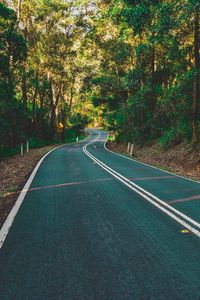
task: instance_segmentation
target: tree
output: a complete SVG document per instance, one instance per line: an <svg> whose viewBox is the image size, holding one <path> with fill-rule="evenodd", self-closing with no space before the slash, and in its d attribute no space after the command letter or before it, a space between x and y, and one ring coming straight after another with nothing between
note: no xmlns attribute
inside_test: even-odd
<svg viewBox="0 0 200 300"><path fill-rule="evenodd" d="M18 71L21 63L25 59L26 55L26 46L25 42L23 38L16 30L16 25L17 19L15 13L11 10L6 7L2 4L0 4L0 28L1 32L0 43L0 114L1 134L0 143L1 147L9 147L15 145L19 140L25 133L24 125L26 125L28 121L24 108L19 103L17 96L15 92L15 75ZM22 120L23 118L24 124L23 126Z"/></svg>
<svg viewBox="0 0 200 300"><path fill-rule="evenodd" d="M73 122L84 123L86 119L116 131L118 139L133 141L140 144L147 142L159 141L163 146L169 146L185 140L197 142L199 138L199 90L200 86L199 65L199 1L195 0L174 1L168 0L161 1L121 0L90 0L78 1L52 0L47 1L15 0L9 1L16 13L3 6L5 10L1 24L4 34L2 40L1 63L3 67L1 83L2 94L6 91L6 96L19 104L26 120L30 124L28 133L24 128L20 129L24 136L53 142L57 134L56 126L61 120L67 133L67 127L79 128ZM5 109L5 104L1 110Z"/></svg>

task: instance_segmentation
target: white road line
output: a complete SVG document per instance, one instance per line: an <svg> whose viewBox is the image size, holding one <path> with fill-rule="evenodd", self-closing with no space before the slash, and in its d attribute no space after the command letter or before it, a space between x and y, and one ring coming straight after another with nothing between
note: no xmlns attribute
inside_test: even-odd
<svg viewBox="0 0 200 300"><path fill-rule="evenodd" d="M83 150L85 154L98 164L99 166L112 175L120 181L140 195L155 206L164 212L169 216L188 229L192 232L199 237L200 237L200 232L194 228L184 221L185 220L186 220L197 227L200 228L200 223L199 223L172 207L157 197L147 191L129 180L129 179L123 176L111 168L106 165L101 161L94 156L87 150L87 146L93 143L98 140L99 135L100 137L100 133L99 131L97 136L94 140L87 144L83 146ZM184 220L180 219L177 215L183 218Z"/></svg>
<svg viewBox="0 0 200 300"><path fill-rule="evenodd" d="M155 200L168 209L172 211L186 220L199 228L200 228L200 223L199 223L182 213L178 210L168 204L146 190L142 188L130 180L114 170L99 160L99 162L107 168L109 169L116 174L116 175L120 177L134 187L142 192ZM98 160L97 158L92 155L94 158Z"/></svg>
<svg viewBox="0 0 200 300"><path fill-rule="evenodd" d="M0 231L0 249L1 249L5 240L12 225L15 218L24 199L35 176L40 166L43 161L50 153L59 148L63 146L59 146L51 150L40 159L30 176L25 185L19 196L10 212L5 221Z"/></svg>
<svg viewBox="0 0 200 300"><path fill-rule="evenodd" d="M138 161L134 159L121 154L115 152L111 150L106 147L108 136L107 134L107 137L104 142L104 146L105 150L111 153L121 157L128 160L132 161L133 162L137 162L135 163L141 164L150 168L152 168L160 171L165 173L173 175L174 177L178 177L192 182L200 184L200 181L199 181L189 178L179 175L176 174L169 171L164 170L160 168L153 166L149 164Z"/></svg>
<svg viewBox="0 0 200 300"><path fill-rule="evenodd" d="M170 205L163 201L159 198L147 191L131 181L127 178L125 177L113 170L116 174L120 176L130 184L134 186L140 190L145 193L149 196L154 199L158 202L166 207L177 214L182 217L186 220L199 228L200 228L200 223L197 222L191 218L186 215L182 213L181 212ZM116 154L123 157L124 156L118 154L111 151L105 147L105 144L107 140L106 138L104 145L104 148L110 152ZM186 178L179 176L169 172L165 172L171 174L173 174L172 175L186 179ZM126 158L131 160L133 160L126 157L123 158ZM161 171L163 171L157 168L155 168ZM152 166L148 165L146 165L150 167ZM141 163L139 162L138 162L139 164Z"/></svg>
<svg viewBox="0 0 200 300"><path fill-rule="evenodd" d="M59 148L63 146L63 145L56 147L43 156L37 164L26 183L24 187L16 201L14 205L6 219L1 229L0 230L0 249L1 249L6 238L12 225L17 214L28 191L31 184L40 166L43 161L50 153ZM77 143L72 143L68 145L75 144ZM82 141L77 142L80 144ZM88 138L90 138L89 136L86 140L86 142Z"/></svg>

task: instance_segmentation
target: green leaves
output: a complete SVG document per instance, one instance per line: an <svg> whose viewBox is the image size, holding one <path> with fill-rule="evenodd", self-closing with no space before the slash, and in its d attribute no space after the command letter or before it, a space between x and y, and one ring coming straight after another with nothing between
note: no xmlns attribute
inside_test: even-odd
<svg viewBox="0 0 200 300"><path fill-rule="evenodd" d="M150 13L149 7L145 5L146 4L141 2L133 6L129 6L124 9L122 13L122 15L130 26L133 28L135 34L141 34L144 30L147 23L149 23Z"/></svg>
<svg viewBox="0 0 200 300"><path fill-rule="evenodd" d="M81 1L45 0L23 0L21 6L20 23L18 27L16 15L13 11L0 4L0 88L1 100L5 103L10 102L14 109L16 102L23 106L18 111L20 116L26 115L25 119L27 123L32 122L32 130L29 134L42 139L54 139L56 125L60 120L73 130L77 130L87 121L96 125L100 124L117 131L119 136L141 143L155 139L164 139L161 143L170 145L170 140L179 141L191 137L192 105L194 86L197 82L199 72L196 61L198 61L198 46L196 42L196 55L194 55L194 24L198 28L197 20L199 9L199 1L195 0L156 1L144 0L100 0L92 2L88 0ZM2 124L9 122L2 112ZM20 131L25 137L26 131L20 126ZM6 105L2 105L2 111L6 110ZM13 2L17 8L17 1Z"/></svg>

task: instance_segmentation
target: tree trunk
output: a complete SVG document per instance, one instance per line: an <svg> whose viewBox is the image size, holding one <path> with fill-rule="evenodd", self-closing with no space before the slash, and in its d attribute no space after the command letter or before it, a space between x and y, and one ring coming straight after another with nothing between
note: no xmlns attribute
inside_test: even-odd
<svg viewBox="0 0 200 300"><path fill-rule="evenodd" d="M67 114L65 102L65 85L63 84L62 86L60 98L61 103L62 107L60 113L60 118L63 125L64 126L62 131L61 134L61 138L62 142L65 142L66 132L66 128Z"/></svg>
<svg viewBox="0 0 200 300"><path fill-rule="evenodd" d="M74 78L73 78L70 90L70 94L69 105L69 114L70 112L72 107L74 92L75 79L75 75Z"/></svg>
<svg viewBox="0 0 200 300"><path fill-rule="evenodd" d="M24 105L27 109L27 98L28 100L27 93L27 85L26 70L25 65L23 65L23 69L22 86L22 100L24 104ZM27 42L28 38L28 20L27 16L24 16L24 38ZM18 13L20 14L21 9L21 1L19 1L18 4ZM20 16L19 14L19 18Z"/></svg>
<svg viewBox="0 0 200 300"><path fill-rule="evenodd" d="M22 0L18 0L18 4L17 11L18 22L20 22L21 16L21 6Z"/></svg>
<svg viewBox="0 0 200 300"><path fill-rule="evenodd" d="M154 114L156 107L156 99L155 82L155 48L153 45L152 49L151 62L151 79L152 89L152 93L151 106L153 117L154 115Z"/></svg>
<svg viewBox="0 0 200 300"><path fill-rule="evenodd" d="M49 137L51 141L54 137L55 130L54 129L54 109L53 94L52 85L50 82L49 93L49 97L51 108L50 117L49 128L50 132L49 130Z"/></svg>
<svg viewBox="0 0 200 300"><path fill-rule="evenodd" d="M50 100L51 106L50 123L50 139L53 140L55 135L55 127L56 113L56 109L60 98L62 86L61 84L57 91L53 91L53 88L51 83L50 85ZM55 102L54 100L55 97Z"/></svg>
<svg viewBox="0 0 200 300"><path fill-rule="evenodd" d="M44 121L44 104L45 90L42 90L40 94L40 105L39 120L39 135L41 140L43 140L45 138L44 135L44 130L45 126Z"/></svg>
<svg viewBox="0 0 200 300"><path fill-rule="evenodd" d="M27 84L26 79L25 68L23 68L24 73L22 79L22 100L25 107L26 109L27 107Z"/></svg>
<svg viewBox="0 0 200 300"><path fill-rule="evenodd" d="M199 44L199 7L200 6L196 5L195 10L194 33L194 49L195 69L195 75L193 91L193 95L192 112L192 142L195 143L198 141L197 124L198 119L199 97L199 70L200 64L199 49L200 51Z"/></svg>
<svg viewBox="0 0 200 300"><path fill-rule="evenodd" d="M37 82L35 88L33 96L32 105L32 121L33 127L35 127L36 117L36 110L35 112L36 106L36 101L38 94L39 90L38 92L38 82L39 84L38 77L38 71L36 74L36 78Z"/></svg>

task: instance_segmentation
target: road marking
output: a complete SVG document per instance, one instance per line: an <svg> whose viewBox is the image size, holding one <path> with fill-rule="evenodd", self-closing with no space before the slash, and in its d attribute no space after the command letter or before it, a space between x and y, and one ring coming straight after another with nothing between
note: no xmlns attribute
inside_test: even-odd
<svg viewBox="0 0 200 300"><path fill-rule="evenodd" d="M155 180L166 179L175 178L172 176L153 176L149 177L139 177L131 178L131 180L135 181L150 180Z"/></svg>
<svg viewBox="0 0 200 300"><path fill-rule="evenodd" d="M46 189L56 188L70 186L76 185L80 185L92 183L96 183L97 182L114 180L113 176L108 178L99 178L92 180L80 181L70 182L66 182L53 185L41 186L37 186L32 188L24 189L18 191L12 192L5 192L4 197L11 195L16 195L22 193ZM138 177L128 178L129 180L134 181L141 181L159 179L165 179L172 178L169 176L164 176L160 177ZM171 204L171 202L174 203L172 202L174 201L169 201L167 202ZM93 161L93 164L96 165L96 162ZM200 196L197 197L200 198Z"/></svg>
<svg viewBox="0 0 200 300"><path fill-rule="evenodd" d="M98 165L117 179L123 183L131 189L140 195L144 198L169 216L177 222L182 225L189 230L199 237L200 237L200 232L187 223L186 224L185 220L192 224L198 228L200 228L200 223L197 222L191 218L184 214L179 211L152 194L147 191L129 180L129 179L123 176L111 168L106 165L101 161L98 159L87 150L87 147L91 144L97 141L98 141L98 137L100 136L100 132L99 131L97 136L94 140L87 144L83 146L83 150L85 154L98 164ZM182 219L178 218L181 217Z"/></svg>
<svg viewBox="0 0 200 300"><path fill-rule="evenodd" d="M42 186L31 188L27 190L24 189L20 192L24 192L25 193L29 191L29 192L33 191L37 191L39 190L55 188L71 186L76 185L81 185L85 184L101 182L113 180L113 178L111 177L109 178L101 178L97 179L99 178L92 180L81 181L73 182L68 182L54 185Z"/></svg>
<svg viewBox="0 0 200 300"><path fill-rule="evenodd" d="M174 177L178 177L192 182L200 184L200 181L199 181L189 178L179 175L176 174L169 171L164 170L160 168L156 167L146 163L138 161L134 159L121 154L115 152L107 148L106 145L108 137L108 134L107 137L104 141L104 146L105 150L111 153L121 157L125 159L127 159L133 162L135 162L139 164L141 164L150 168L152 168L160 171L165 173L173 175Z"/></svg>
<svg viewBox="0 0 200 300"><path fill-rule="evenodd" d="M50 153L59 148L63 146L59 146L51 150L40 159L30 176L25 185L14 205L6 219L0 231L0 249L1 249L9 231L11 227L19 209L25 197L34 178L40 166L43 161Z"/></svg>
<svg viewBox="0 0 200 300"><path fill-rule="evenodd" d="M167 202L170 204L173 204L187 202L195 200L200 200L200 195L195 195L193 196L184 198L172 200Z"/></svg>
<svg viewBox="0 0 200 300"><path fill-rule="evenodd" d="M1 249L6 238L12 225L17 214L28 191L31 184L41 164L46 157L52 152L57 149L61 147L63 147L63 145L56 147L43 156L37 164L31 174L19 196L16 201L13 207L7 217L1 229L0 230L0 249ZM91 134L85 139L86 141L90 140L90 138ZM80 141L76 143L82 144L84 141ZM69 146L72 145L76 144L75 141L74 143L70 143Z"/></svg>

